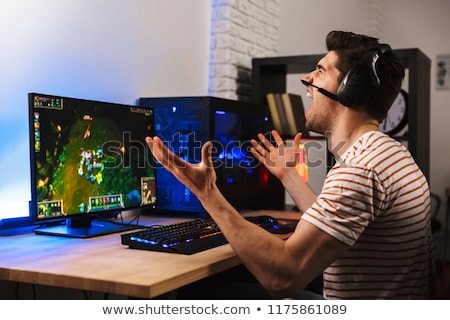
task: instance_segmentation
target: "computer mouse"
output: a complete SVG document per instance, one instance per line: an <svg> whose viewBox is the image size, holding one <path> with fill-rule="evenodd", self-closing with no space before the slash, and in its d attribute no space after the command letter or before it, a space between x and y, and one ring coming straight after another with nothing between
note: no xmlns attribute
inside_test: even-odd
<svg viewBox="0 0 450 320"><path fill-rule="evenodd" d="M247 220L265 229L273 228L274 226L278 225L278 223L277 219L271 216L267 215L260 215L256 216L253 216L245 217Z"/></svg>
<svg viewBox="0 0 450 320"><path fill-rule="evenodd" d="M277 219L271 216L267 215L260 215L254 216L245 217L247 220L263 228L271 233L276 234L286 234L294 232L299 220L297 219Z"/></svg>

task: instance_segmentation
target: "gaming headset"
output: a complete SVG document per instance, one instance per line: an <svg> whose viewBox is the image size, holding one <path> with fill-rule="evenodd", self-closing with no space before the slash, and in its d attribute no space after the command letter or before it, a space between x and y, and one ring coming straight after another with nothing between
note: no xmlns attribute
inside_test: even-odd
<svg viewBox="0 0 450 320"><path fill-rule="evenodd" d="M391 47L387 44L379 44L361 57L360 61L348 72L340 84L336 94L339 102L346 106L351 108L359 106L368 101L376 92L380 84L380 80L377 74L376 66L379 59L386 51L391 51Z"/></svg>
<svg viewBox="0 0 450 320"><path fill-rule="evenodd" d="M369 50L369 52L362 56L358 62L346 75L339 86L336 95L303 79L300 81L306 86L311 86L317 89L321 93L333 100L338 101L348 107L353 108L361 105L368 101L376 92L380 84L380 80L377 74L376 69L377 62L381 56L387 51L391 51L391 47L387 44L378 44L377 46Z"/></svg>

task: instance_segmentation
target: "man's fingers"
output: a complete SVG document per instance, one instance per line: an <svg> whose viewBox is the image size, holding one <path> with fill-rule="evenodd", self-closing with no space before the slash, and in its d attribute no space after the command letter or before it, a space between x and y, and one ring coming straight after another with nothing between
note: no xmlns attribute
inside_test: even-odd
<svg viewBox="0 0 450 320"><path fill-rule="evenodd" d="M156 136L152 138L150 137L145 138L148 145L152 153L158 162L165 167L170 170L174 170L176 168L186 168L186 162L180 158L175 154L168 149L163 142L159 137Z"/></svg>
<svg viewBox="0 0 450 320"><path fill-rule="evenodd" d="M212 149L213 145L211 141L207 141L202 147L202 162L205 166L209 167L213 167L212 156Z"/></svg>

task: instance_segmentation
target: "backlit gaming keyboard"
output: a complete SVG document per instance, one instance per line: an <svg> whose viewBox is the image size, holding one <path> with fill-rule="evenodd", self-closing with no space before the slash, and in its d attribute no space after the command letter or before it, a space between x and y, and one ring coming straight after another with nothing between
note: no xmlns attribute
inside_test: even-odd
<svg viewBox="0 0 450 320"><path fill-rule="evenodd" d="M213 219L210 218L206 219L197 219L171 224L154 226L126 234L121 235L121 240L122 244L127 245L131 248L135 249L139 249L187 254L191 254L222 245L227 243L227 241Z"/></svg>
<svg viewBox="0 0 450 320"><path fill-rule="evenodd" d="M130 246L128 248L187 254L192 254L225 244L227 241L221 231L212 218L205 219L195 219L173 224L152 226L144 229L121 235L121 244ZM246 217L246 219L258 225L272 233L279 234L286 234L294 231L296 225L299 220L283 219L276 219L270 216L261 215L261 216Z"/></svg>

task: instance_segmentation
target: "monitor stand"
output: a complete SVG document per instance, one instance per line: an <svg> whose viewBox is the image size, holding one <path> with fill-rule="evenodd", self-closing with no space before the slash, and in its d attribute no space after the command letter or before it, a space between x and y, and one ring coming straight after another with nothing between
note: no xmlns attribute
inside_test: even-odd
<svg viewBox="0 0 450 320"><path fill-rule="evenodd" d="M139 229L143 227L141 226L133 224L123 224L105 220L94 220L91 218L84 218L67 218L65 224L38 227L34 229L34 233L42 235L51 235L64 237L83 238L89 238L108 234Z"/></svg>

